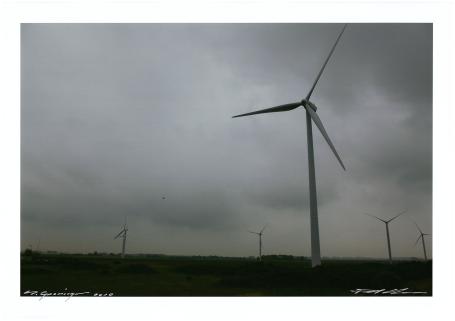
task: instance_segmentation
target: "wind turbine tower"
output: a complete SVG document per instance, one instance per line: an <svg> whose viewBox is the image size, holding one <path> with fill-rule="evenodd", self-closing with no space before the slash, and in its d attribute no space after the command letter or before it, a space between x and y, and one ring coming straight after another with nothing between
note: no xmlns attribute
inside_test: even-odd
<svg viewBox="0 0 455 321"><path fill-rule="evenodd" d="M265 229L267 225L265 225L260 232L248 231L249 232L253 234L255 234L259 236L259 260L262 261L262 238L263 232Z"/></svg>
<svg viewBox="0 0 455 321"><path fill-rule="evenodd" d="M233 116L233 118L259 114L266 113L283 112L293 110L301 106L305 108L306 112L307 141L308 155L309 185L310 211L311 233L311 242L312 264L313 267L321 265L320 245L318 219L317 193L316 186L315 170L313 144L312 121L317 126L326 141L343 169L345 170L345 167L326 131L317 113L317 106L311 102L310 99L315 87L336 47L347 25L344 25L320 70L313 84L305 98L300 101L277 106L247 113Z"/></svg>
<svg viewBox="0 0 455 321"><path fill-rule="evenodd" d="M422 244L424 256L424 260L427 261L427 257L425 243L425 239L424 237L428 235L428 236L432 234L423 233L419 226L414 222L420 234L420 235L416 241L414 245L414 246L417 245L417 244L420 239L422 240Z"/></svg>
<svg viewBox="0 0 455 321"><path fill-rule="evenodd" d="M366 213L364 214L374 218L375 218L384 223L385 223L387 239L388 252L389 260L390 265L392 262L392 256L390 238L389 227L389 223L396 219L398 217L407 212L407 210L404 211L400 212L400 213L388 220L384 220L380 218L370 214Z"/></svg>
<svg viewBox="0 0 455 321"><path fill-rule="evenodd" d="M126 218L125 217L125 222L123 228L120 233L116 235L114 239L116 239L120 237L122 237L122 252L121 257L124 258L125 254L125 249L127 236L127 232L128 230L126 222Z"/></svg>

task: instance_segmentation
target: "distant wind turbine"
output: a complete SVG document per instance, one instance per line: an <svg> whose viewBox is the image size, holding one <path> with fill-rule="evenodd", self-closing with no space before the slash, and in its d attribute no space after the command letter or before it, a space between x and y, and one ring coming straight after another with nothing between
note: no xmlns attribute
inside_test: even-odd
<svg viewBox="0 0 455 321"><path fill-rule="evenodd" d="M37 252L40 252L40 242L41 238L39 238L38 241L37 248Z"/></svg>
<svg viewBox="0 0 455 321"><path fill-rule="evenodd" d="M429 236L432 234L423 233L419 226L414 222L420 234L420 235L416 241L414 245L414 246L417 245L417 244L420 239L422 240L422 244L423 248L424 256L425 261L427 261L427 257L425 243L425 239L424 237L428 235Z"/></svg>
<svg viewBox="0 0 455 321"><path fill-rule="evenodd" d="M344 165L325 129L317 113L317 107L309 100L315 88L318 81L321 76L341 37L347 25L345 24L342 29L330 51L328 56L325 61L306 97L300 101L277 106L234 116L233 118L259 114L266 113L281 112L293 110L301 106L305 108L306 112L307 139L308 157L310 205L311 231L311 242L312 264L313 267L317 266L321 264L320 246L318 220L317 196L314 159L312 125L312 120L320 131L343 169L346 170Z"/></svg>
<svg viewBox="0 0 455 321"><path fill-rule="evenodd" d="M123 228L120 233L116 235L114 239L118 239L121 235L123 239L122 244L122 253L121 257L124 258L125 254L125 249L127 234L128 229L127 227L126 220L126 216L125 218L125 222Z"/></svg>
<svg viewBox="0 0 455 321"><path fill-rule="evenodd" d="M384 220L376 216L366 213L364 214L366 215L377 219L385 223L386 228L387 242L388 248L389 262L392 263L392 256L390 239L389 226L388 224L403 214L407 212L407 210L406 210L399 213L390 219L388 220Z"/></svg>
<svg viewBox="0 0 455 321"><path fill-rule="evenodd" d="M263 232L265 229L267 225L265 225L260 232L248 231L249 232L255 234L259 236L259 260L262 260L262 238Z"/></svg>

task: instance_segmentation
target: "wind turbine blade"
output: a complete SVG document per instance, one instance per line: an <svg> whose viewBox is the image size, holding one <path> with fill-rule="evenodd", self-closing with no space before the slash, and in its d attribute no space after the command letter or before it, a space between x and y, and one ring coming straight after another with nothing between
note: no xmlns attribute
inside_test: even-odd
<svg viewBox="0 0 455 321"><path fill-rule="evenodd" d="M375 218L385 223L386 223L386 221L376 216L366 213L363 214L371 217L374 218Z"/></svg>
<svg viewBox="0 0 455 321"><path fill-rule="evenodd" d="M305 106L311 117L314 122L319 129L329 146L339 162L341 166L345 171L346 169L339 155L336 150L327 133L322 123L322 122L316 112L309 106Z"/></svg>
<svg viewBox="0 0 455 321"><path fill-rule="evenodd" d="M249 233L255 234L259 235L259 233L251 231L248 230Z"/></svg>
<svg viewBox="0 0 455 321"><path fill-rule="evenodd" d="M114 239L116 239L122 235L123 232L124 234L124 230L121 231L121 232L114 237Z"/></svg>
<svg viewBox="0 0 455 321"><path fill-rule="evenodd" d="M280 112L289 111L301 106L301 102L294 102L296 103L291 103L277 106L252 112L238 115L231 117L234 118L246 116L252 115L265 113Z"/></svg>
<svg viewBox="0 0 455 321"><path fill-rule="evenodd" d="M325 68L339 41L341 37L347 26L347 24L345 24L342 29L335 42L331 50L322 67L313 84L305 99L308 100L309 100L317 83Z"/></svg>
<svg viewBox="0 0 455 321"><path fill-rule="evenodd" d="M416 222L413 221L417 228L421 234L424 234Z"/></svg>
<svg viewBox="0 0 455 321"><path fill-rule="evenodd" d="M407 210L405 210L401 212L386 222L390 222L403 214L407 212Z"/></svg>
<svg viewBox="0 0 455 321"><path fill-rule="evenodd" d="M261 233L264 231L268 224L266 224L262 229L260 232Z"/></svg>
<svg viewBox="0 0 455 321"><path fill-rule="evenodd" d="M415 243L414 244L415 247L422 236L421 234L417 239Z"/></svg>

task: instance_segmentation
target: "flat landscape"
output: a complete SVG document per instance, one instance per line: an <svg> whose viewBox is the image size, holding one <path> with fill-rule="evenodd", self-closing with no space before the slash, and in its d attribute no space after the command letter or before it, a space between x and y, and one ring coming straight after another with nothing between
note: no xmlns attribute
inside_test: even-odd
<svg viewBox="0 0 455 321"><path fill-rule="evenodd" d="M398 293L393 295L432 295L432 262L410 261L398 261L391 265L384 261L360 260L323 260L323 266L312 269L308 259L286 256L265 256L262 262L249 258L197 257L151 256L128 256L123 259L115 255L32 254L21 256L21 296L27 291L54 293L69 292L85 292L91 296L95 294L119 296L316 296L391 295L386 293L378 294L354 293L350 290L360 289L383 290L405 289L409 292L426 292L417 294Z"/></svg>

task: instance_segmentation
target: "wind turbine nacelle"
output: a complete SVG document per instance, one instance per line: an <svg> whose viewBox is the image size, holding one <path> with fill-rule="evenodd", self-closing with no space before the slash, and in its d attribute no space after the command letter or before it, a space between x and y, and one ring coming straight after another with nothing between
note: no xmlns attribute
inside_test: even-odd
<svg viewBox="0 0 455 321"><path fill-rule="evenodd" d="M303 106L308 106L314 110L315 112L317 111L317 107L310 101L308 101L304 99L305 100L301 100L303 101L301 102Z"/></svg>

